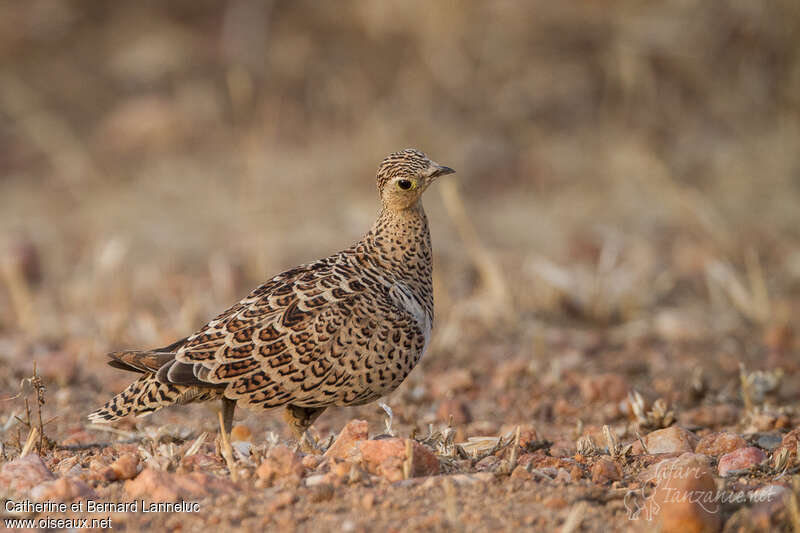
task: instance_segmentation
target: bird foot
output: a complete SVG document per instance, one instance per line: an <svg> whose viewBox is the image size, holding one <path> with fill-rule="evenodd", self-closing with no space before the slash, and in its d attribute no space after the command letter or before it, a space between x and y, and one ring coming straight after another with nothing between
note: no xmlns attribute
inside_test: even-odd
<svg viewBox="0 0 800 533"><path fill-rule="evenodd" d="M302 435L298 441L297 445L297 449L305 454L315 455L319 455L321 452L318 440L311 434L309 430L306 430Z"/></svg>
<svg viewBox="0 0 800 533"><path fill-rule="evenodd" d="M384 410L387 415L387 419L385 421L386 434L391 435L389 436L394 436L394 433L392 429L393 417L393 412L391 408L387 404L383 402L378 402L378 405Z"/></svg>

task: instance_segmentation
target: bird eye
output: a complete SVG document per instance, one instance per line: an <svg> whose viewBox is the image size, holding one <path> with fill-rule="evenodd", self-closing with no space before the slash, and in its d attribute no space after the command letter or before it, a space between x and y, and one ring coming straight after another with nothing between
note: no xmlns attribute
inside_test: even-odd
<svg viewBox="0 0 800 533"><path fill-rule="evenodd" d="M400 189L405 190L409 190L413 188L415 184L410 180L400 179L402 180L398 180L397 184Z"/></svg>

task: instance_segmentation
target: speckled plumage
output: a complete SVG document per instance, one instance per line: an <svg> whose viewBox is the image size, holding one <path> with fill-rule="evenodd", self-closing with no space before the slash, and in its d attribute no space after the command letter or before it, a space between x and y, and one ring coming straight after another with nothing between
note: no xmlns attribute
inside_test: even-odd
<svg viewBox="0 0 800 533"><path fill-rule="evenodd" d="M382 203L381 213L370 231L356 244L332 256L280 273L188 337L164 348L145 352L118 352L110 354L112 366L142 372L143 376L89 417L96 422L112 421L130 414L142 415L168 405L222 398L226 409L226 430L230 427L234 404L254 408L286 407L286 419L299 436L329 406L359 405L371 402L396 389L418 362L427 347L433 322L432 255L428 224L420 197L435 178L454 171L433 162L417 150L409 149L389 155L378 168L377 183Z"/></svg>

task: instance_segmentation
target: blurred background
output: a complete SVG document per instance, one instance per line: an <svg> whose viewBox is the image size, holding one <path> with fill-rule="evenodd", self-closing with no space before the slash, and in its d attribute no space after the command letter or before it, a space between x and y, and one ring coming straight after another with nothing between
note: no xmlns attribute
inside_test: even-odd
<svg viewBox="0 0 800 533"><path fill-rule="evenodd" d="M367 230L379 210L373 174L385 154L412 146L458 170L425 195L435 248L437 327L431 352L398 395L420 408L417 421L441 421L454 412L467 422L501 425L494 418L573 422L579 403L606 400L606 385L584 384L594 374L618 375L647 394L690 405L698 400L679 388L692 375L719 397L736 403L740 361L750 368L783 370L783 398L796 397L796 345L793 334L800 301L800 5L795 1L415 1L351 2L174 0L133 2L10 0L0 2L0 241L3 263L0 317L0 389L13 393L35 359L66 422L82 425L84 412L130 382L131 376L104 366L106 350L164 345L187 334L275 273L345 248ZM610 410L580 414L601 421L623 415ZM364 417L383 418L375 406L362 408ZM563 402L570 390L583 391L573 405ZM337 419L323 417L318 424L335 426Z"/></svg>

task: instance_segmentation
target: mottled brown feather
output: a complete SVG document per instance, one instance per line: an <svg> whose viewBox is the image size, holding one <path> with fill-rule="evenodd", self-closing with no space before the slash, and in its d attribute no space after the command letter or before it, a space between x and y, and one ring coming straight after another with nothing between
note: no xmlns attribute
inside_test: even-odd
<svg viewBox="0 0 800 533"><path fill-rule="evenodd" d="M411 149L389 155L381 164L376 178L384 209L370 231L357 243L335 255L283 272L257 288L188 337L162 349L149 352L117 352L111 355L112 365L144 373L141 378L90 416L97 421L113 420L130 413L143 414L166 405L225 397L245 406L260 408L288 406L287 414L294 429L306 427L329 405L357 405L373 401L398 387L420 359L427 345L433 322L432 255L427 220L419 197L436 176L452 171L433 162L420 152Z"/></svg>

